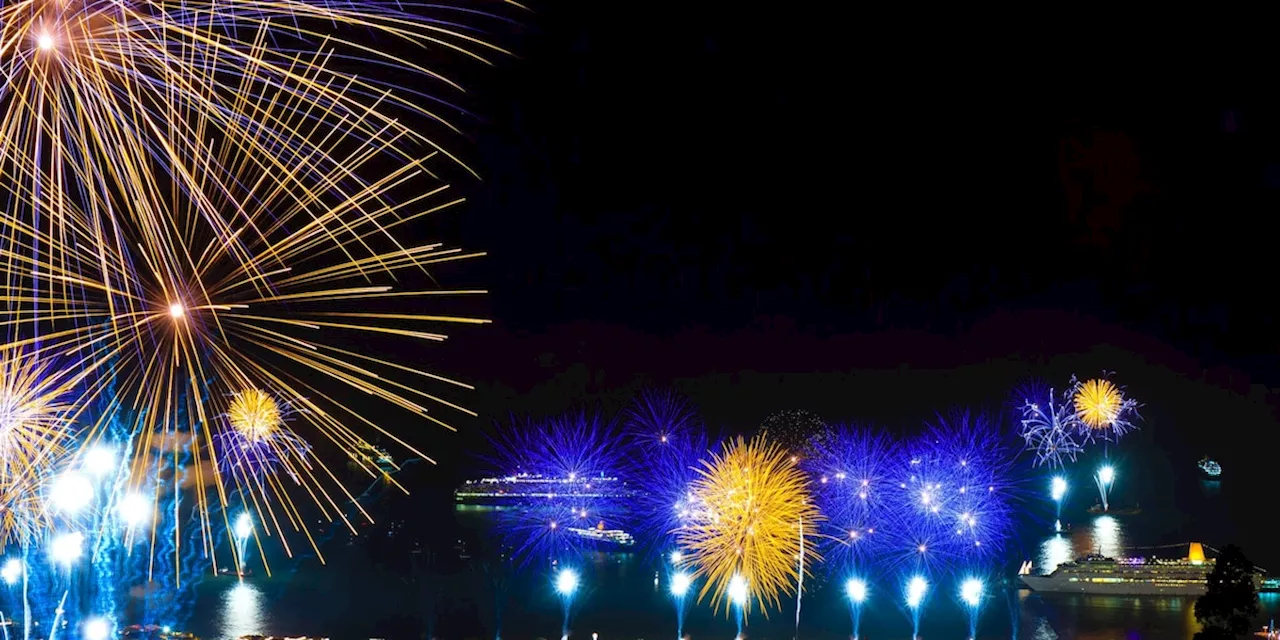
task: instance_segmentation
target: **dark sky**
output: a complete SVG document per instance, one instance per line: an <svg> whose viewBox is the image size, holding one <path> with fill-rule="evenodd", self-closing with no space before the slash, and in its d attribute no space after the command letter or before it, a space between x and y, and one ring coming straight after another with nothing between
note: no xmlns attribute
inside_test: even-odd
<svg viewBox="0 0 1280 640"><path fill-rule="evenodd" d="M492 253L465 276L489 289L493 326L456 332L450 344L431 353L432 366L475 382L480 427L513 411L543 413L598 401L614 407L642 383L673 384L696 400L711 423L746 430L777 409L808 408L832 420L873 420L903 430L950 406L999 407L1016 381L1034 374L1055 383L1108 370L1146 404L1145 443L1229 459L1244 441L1262 463L1276 436L1277 337L1272 220L1280 207L1280 109L1247 98L1260 77L1245 74L1226 51L1202 52L1185 43L1132 42L1132 33L1102 33L1091 27L1010 35L995 22L973 28L925 27L882 15L863 19L715 0L692 3L537 2L508 37L517 56L475 76L468 156L484 178L458 184L470 199L446 227L453 240Z"/></svg>

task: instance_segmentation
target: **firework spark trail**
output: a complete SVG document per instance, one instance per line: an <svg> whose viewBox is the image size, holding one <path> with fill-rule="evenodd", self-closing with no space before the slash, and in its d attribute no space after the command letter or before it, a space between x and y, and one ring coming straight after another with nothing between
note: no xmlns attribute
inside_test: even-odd
<svg viewBox="0 0 1280 640"><path fill-rule="evenodd" d="M145 229L166 224L166 211L158 197L172 187L188 192L206 221L225 243L234 241L241 225L235 213L202 196L211 175L231 179L247 164L257 165L261 176L286 176L341 162L328 141L335 136L361 141L396 141L386 152L403 161L408 147L430 148L448 156L421 121L438 122L438 132L456 136L457 129L434 109L424 93L396 87L380 77L415 77L452 93L461 91L456 83L379 45L447 52L447 57L488 62L488 56L506 53L484 42L457 19L488 20L489 15L463 7L415 5L438 16L413 14L400 4L384 2L334 3L287 0L113 3L81 1L20 0L0 7L0 69L7 80L0 90L0 163L13 204L37 214L32 219L55 235L68 228L89 225L99 231L89 239L120 247L117 221ZM217 136L234 150L212 166L183 140ZM47 262L56 262L56 246L40 246Z"/></svg>
<svg viewBox="0 0 1280 640"><path fill-rule="evenodd" d="M756 605L764 611L779 607L781 596L796 594L798 575L794 562L801 549L795 529L800 522L816 528L822 517L809 495L807 477L792 460L791 455L779 445L758 437L749 441L740 438L724 445L723 450L704 463L691 490L699 503L691 522L677 531L677 540L696 576L705 578L699 594L700 600L710 594L713 607L728 610L728 592L736 576L751 586L742 608L744 614ZM816 552L807 555L809 563L822 561Z"/></svg>
<svg viewBox="0 0 1280 640"><path fill-rule="evenodd" d="M1034 466L1064 467L1066 459L1074 462L1083 448L1077 441L1076 414L1069 390L1059 397L1052 388L1031 384L1020 397L1021 435L1028 449L1034 451Z"/></svg>

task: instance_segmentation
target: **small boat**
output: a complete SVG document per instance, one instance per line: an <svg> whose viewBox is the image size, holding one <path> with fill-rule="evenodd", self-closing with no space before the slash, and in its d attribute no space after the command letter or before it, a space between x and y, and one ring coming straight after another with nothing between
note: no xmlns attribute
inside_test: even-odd
<svg viewBox="0 0 1280 640"><path fill-rule="evenodd" d="M1135 506L1130 508L1110 509L1105 508L1100 504L1096 504L1086 510L1088 513L1096 515L1107 514L1105 515L1121 516L1140 515L1142 511L1139 505L1135 504Z"/></svg>
<svg viewBox="0 0 1280 640"><path fill-rule="evenodd" d="M1200 472L1208 479L1218 479L1222 473L1222 469L1219 463L1213 460L1210 457L1206 456L1197 463Z"/></svg>

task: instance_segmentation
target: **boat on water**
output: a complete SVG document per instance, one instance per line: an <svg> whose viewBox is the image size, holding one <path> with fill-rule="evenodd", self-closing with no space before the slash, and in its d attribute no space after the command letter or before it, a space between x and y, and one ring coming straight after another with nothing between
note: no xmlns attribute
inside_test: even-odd
<svg viewBox="0 0 1280 640"><path fill-rule="evenodd" d="M1222 471L1221 465L1206 455L1196 464L1201 473L1206 479L1215 480L1220 478Z"/></svg>
<svg viewBox="0 0 1280 640"><path fill-rule="evenodd" d="M1206 591L1207 576L1214 564L1205 560L1202 544L1190 543L1187 557L1176 559L1136 558L1111 558L1096 554L1060 565L1047 575L1031 575L1028 563L1024 563L1020 578L1025 585L1038 592L1054 592L1119 595L1198 596Z"/></svg>
<svg viewBox="0 0 1280 640"><path fill-rule="evenodd" d="M588 540L610 546L614 545L627 547L634 546L635 542L634 537L626 531L614 529L603 529L602 525L596 528L566 528L566 530L572 533Z"/></svg>
<svg viewBox="0 0 1280 640"><path fill-rule="evenodd" d="M1140 505L1135 504L1135 506L1127 508L1113 509L1104 508L1101 504L1096 504L1087 509L1087 513L1097 515L1102 514L1118 516L1123 516L1138 515L1142 513Z"/></svg>

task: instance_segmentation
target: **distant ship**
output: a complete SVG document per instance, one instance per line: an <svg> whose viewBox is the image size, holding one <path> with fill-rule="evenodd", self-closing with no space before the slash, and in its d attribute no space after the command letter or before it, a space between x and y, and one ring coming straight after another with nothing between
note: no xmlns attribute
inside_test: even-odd
<svg viewBox="0 0 1280 640"><path fill-rule="evenodd" d="M1206 456L1197 463L1197 465L1202 474L1208 479L1214 480L1219 478L1222 472L1221 464Z"/></svg>
<svg viewBox="0 0 1280 640"><path fill-rule="evenodd" d="M1208 573L1212 570L1213 563L1206 561L1201 543L1190 543L1188 556L1182 559L1168 560L1141 558L1125 558L1115 559L1096 554L1059 565L1050 575L1030 576L1029 567L1024 563L1021 579L1024 584L1035 591L1121 595L1197 596L1205 592Z"/></svg>
<svg viewBox="0 0 1280 640"><path fill-rule="evenodd" d="M1119 516L1140 515L1142 512L1140 505L1135 504L1135 507L1116 509L1109 509L1105 508L1100 504L1096 504L1087 509L1087 512L1091 514L1103 514Z"/></svg>
<svg viewBox="0 0 1280 640"><path fill-rule="evenodd" d="M615 477L605 476L584 477L571 474L565 477L553 477L536 474L521 473L515 475L467 480L454 491L455 500L460 503L503 503L551 499L568 499L572 500L630 498L637 494L626 483Z"/></svg>

